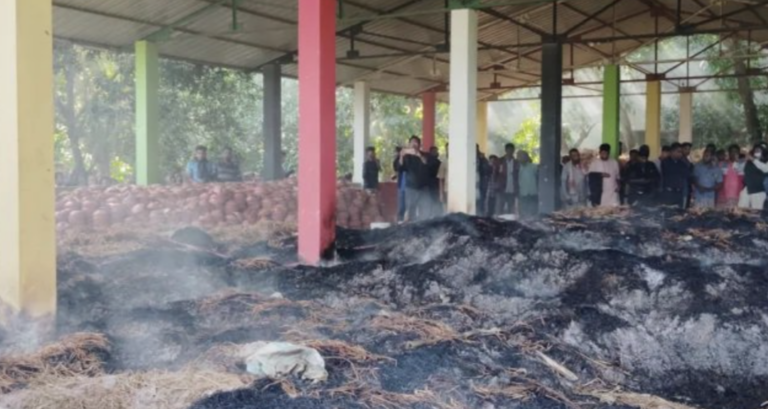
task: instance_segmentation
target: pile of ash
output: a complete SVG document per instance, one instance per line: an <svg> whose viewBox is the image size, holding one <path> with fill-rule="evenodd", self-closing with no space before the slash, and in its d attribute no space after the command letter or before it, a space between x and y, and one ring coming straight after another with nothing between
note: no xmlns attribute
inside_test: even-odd
<svg viewBox="0 0 768 409"><path fill-rule="evenodd" d="M244 388L202 396L192 409L304 408L526 408L757 409L768 397L768 269L768 226L756 213L684 213L672 210L634 211L619 209L561 214L530 223L505 222L454 215L430 221L374 231L338 230L337 259L322 268L299 265L295 258L295 239L278 240L219 252L187 245L164 245L101 258L64 253L59 263L60 333L87 331L106 334L113 348L104 366L111 374L162 369L183 372L194 368L231 374L245 373L237 348L255 341L286 341L314 348L325 358L329 380L316 385L292 378L271 382L257 381Z"/></svg>

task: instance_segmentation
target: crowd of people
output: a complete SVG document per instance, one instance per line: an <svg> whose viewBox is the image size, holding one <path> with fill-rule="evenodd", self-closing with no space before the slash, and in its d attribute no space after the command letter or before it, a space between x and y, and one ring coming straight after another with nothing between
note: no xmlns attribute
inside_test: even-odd
<svg viewBox="0 0 768 409"><path fill-rule="evenodd" d="M621 203L633 206L642 206L665 205L683 208L715 208L732 209L737 207L762 210L765 204L768 169L768 147L763 143L756 144L746 153L739 145L734 144L725 149L719 149L713 144L709 144L702 150L700 159L695 162L692 156L692 143L675 143L669 146L664 146L658 159L650 162L648 149L646 145L637 150L630 151L628 161L622 164L619 179L619 189Z"/></svg>
<svg viewBox="0 0 768 409"><path fill-rule="evenodd" d="M225 148L219 161L215 163L208 160L208 149L204 146L197 146L192 160L187 163L185 175L187 181L194 183L223 182L235 182L242 181L243 178L239 163L235 158L232 149Z"/></svg>
<svg viewBox="0 0 768 409"><path fill-rule="evenodd" d="M559 208L571 209L581 207L652 206L664 205L684 208L742 208L763 209L768 189L768 144L757 144L748 152L743 152L740 146L734 144L723 150L709 144L702 152L700 160L694 162L691 143L676 143L661 148L660 157L652 158L648 145L631 150L626 158L616 159L609 144L600 145L598 157L587 161L579 150L573 149L561 160ZM491 155L487 157L477 148L476 191L476 212L480 215L489 216L514 214L524 218L538 214L538 165L532 161L528 152L516 150L514 144L505 144L503 156ZM448 194L448 156L441 159L437 148L433 147L427 151L422 150L420 138L413 135L405 148L398 147L392 164L398 189L398 220L420 220L441 215L445 212ZM366 152L366 162L364 168L364 188L371 190L377 190L382 169L374 148L369 147Z"/></svg>
<svg viewBox="0 0 768 409"><path fill-rule="evenodd" d="M168 182L173 184L188 183L231 182L239 182L245 180L251 180L254 176L253 174L247 175L242 172L239 161L231 148L224 148L218 161L213 162L208 159L208 150L206 146L196 146L193 157L187 164L185 171L183 175L175 175L175 179ZM282 171L282 177L288 177L293 173L283 166ZM283 165L286 153L281 151Z"/></svg>

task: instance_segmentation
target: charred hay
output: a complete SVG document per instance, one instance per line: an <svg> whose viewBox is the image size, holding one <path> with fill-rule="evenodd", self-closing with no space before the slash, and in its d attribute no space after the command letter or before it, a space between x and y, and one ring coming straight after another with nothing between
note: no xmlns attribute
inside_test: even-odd
<svg viewBox="0 0 768 409"><path fill-rule="evenodd" d="M63 378L81 376L96 376L103 373L105 364L110 354L110 345L108 340L104 335L96 334L78 333L66 337L56 342L45 346L38 351L31 353L17 352L0 355L0 393L6 393L23 388L46 377L59 377Z"/></svg>
<svg viewBox="0 0 768 409"><path fill-rule="evenodd" d="M142 248L96 258L63 251L59 266L60 332L93 331L106 334L114 348L106 364L109 371L201 370L230 375L243 373L242 347L255 341L284 340L317 348L326 359L330 378L324 385L311 385L295 379L252 384L238 390L214 394L192 405L196 409L257 408L489 408L707 409L758 408L768 397L768 349L764 341L768 336L768 229L760 214L711 212L684 213L670 209L650 211L619 209L565 213L525 224L456 216L369 232L338 229L337 260L321 268L297 265L294 238L212 248L207 240L187 247L173 241L156 241Z"/></svg>

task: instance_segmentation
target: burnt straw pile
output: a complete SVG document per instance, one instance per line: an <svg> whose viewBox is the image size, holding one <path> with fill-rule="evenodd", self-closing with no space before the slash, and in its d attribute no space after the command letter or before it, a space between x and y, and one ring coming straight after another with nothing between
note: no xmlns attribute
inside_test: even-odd
<svg viewBox="0 0 768 409"><path fill-rule="evenodd" d="M0 407L123 408L264 409L275 408L458 408L758 409L768 398L768 226L758 214L713 212L684 213L673 210L635 211L621 209L560 214L535 222L504 222L458 215L384 230L338 230L337 260L321 268L298 265L293 237L229 248L205 239L205 232L190 229L161 244L102 257L78 255L61 249L59 268L59 333L104 334L109 353L100 355L104 362L83 364L83 373L56 372L42 380L18 369L24 362L0 358ZM243 350L255 341L284 341L316 349L325 360L327 380L313 383L297 377L255 381L244 371ZM30 361L34 371L44 359L38 355ZM6 349L12 348L13 335L6 335Z"/></svg>

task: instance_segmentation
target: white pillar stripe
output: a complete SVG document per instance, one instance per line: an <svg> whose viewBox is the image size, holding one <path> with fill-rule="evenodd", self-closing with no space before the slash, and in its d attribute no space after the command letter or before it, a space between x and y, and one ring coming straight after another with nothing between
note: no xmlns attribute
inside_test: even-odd
<svg viewBox="0 0 768 409"><path fill-rule="evenodd" d="M477 64L477 14L475 10L464 9L451 12L450 92L450 106L448 190L448 211L472 214L476 212L476 156Z"/></svg>

